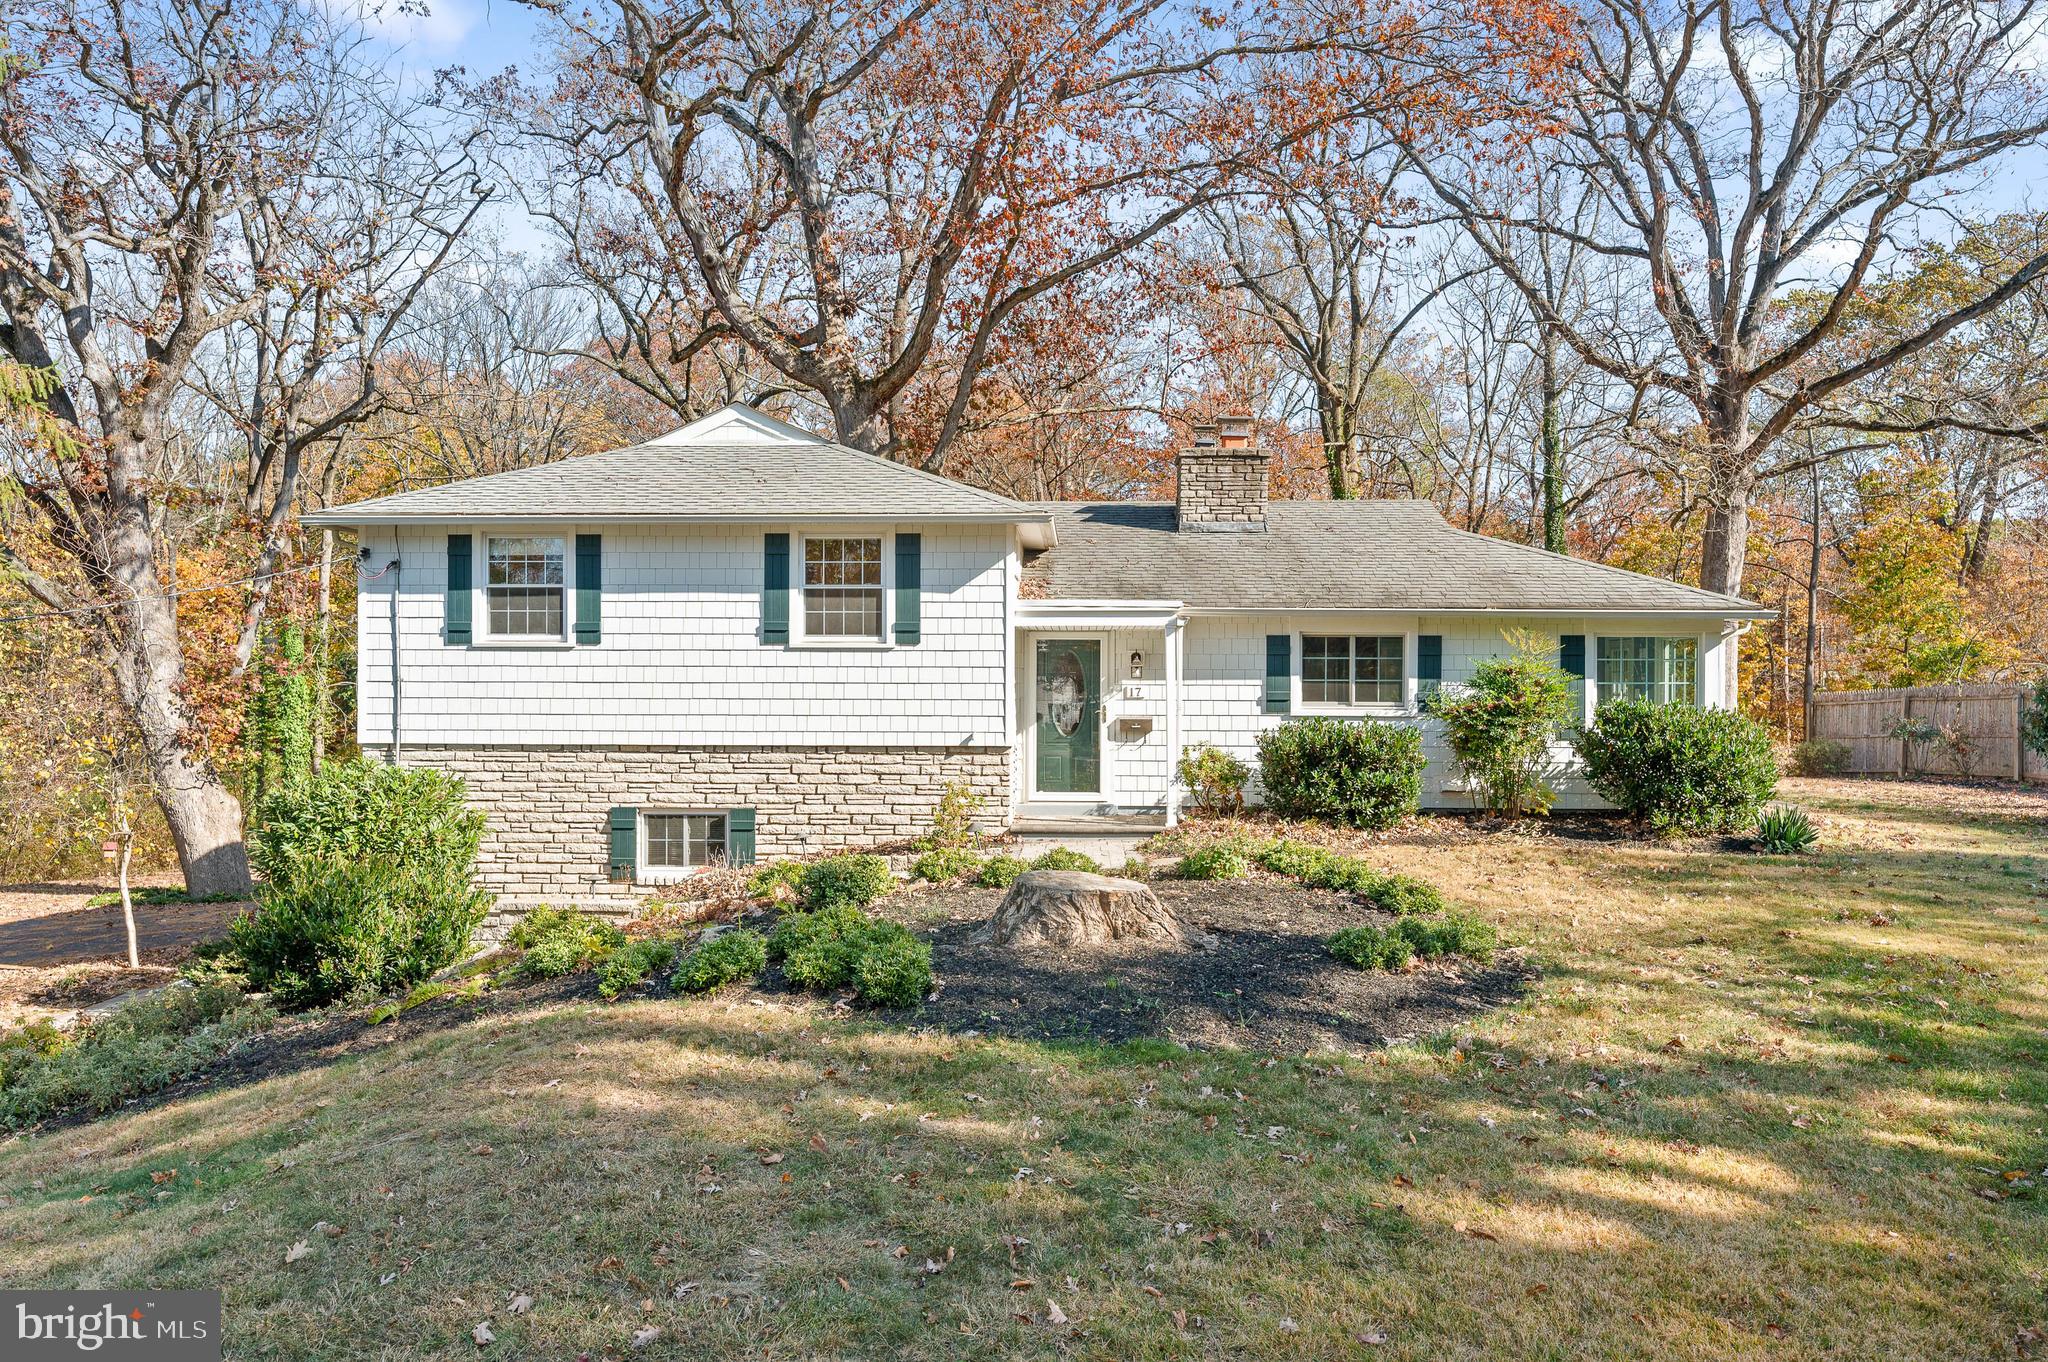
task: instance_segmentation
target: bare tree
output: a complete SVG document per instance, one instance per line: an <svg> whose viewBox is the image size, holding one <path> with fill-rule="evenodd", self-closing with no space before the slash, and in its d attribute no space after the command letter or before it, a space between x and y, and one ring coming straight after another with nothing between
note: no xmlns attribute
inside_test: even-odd
<svg viewBox="0 0 2048 1362"><path fill-rule="evenodd" d="M1366 137L1366 124L1358 120L1333 128L1311 142L1312 154L1288 176L1255 176L1256 189L1216 200L1203 214L1243 304L1266 323L1294 375L1312 395L1331 497L1346 500L1360 493L1357 443L1371 434L1360 425L1369 391L1403 335L1443 291L1476 271L1435 268L1413 250L1413 237L1403 238L1390 201L1398 165Z"/></svg>
<svg viewBox="0 0 2048 1362"><path fill-rule="evenodd" d="M0 544L0 561L45 608L65 612L87 629L116 676L191 892L247 892L240 804L202 752L177 614L173 553L194 482L182 481L181 422L203 369L228 373L243 358L242 383L216 381L213 394L235 410L251 459L234 510L259 525L250 622L260 626L264 580L277 565L305 448L362 415L375 396L377 363L422 275L438 265L475 204L462 153L414 131L432 118L391 108L364 122L389 89L359 54L360 32L297 0L67 0L10 14L12 49L0 85L0 354L39 378L38 402L58 436L12 446L15 479L62 571L13 543Z"/></svg>
<svg viewBox="0 0 2048 1362"><path fill-rule="evenodd" d="M998 26L965 0L848 0L848 4L784 7L742 0L670 8L643 0L611 0L594 19L536 0L559 16L565 31L563 68L533 122L571 178L644 165L623 188L639 212L632 230L706 296L725 327L792 387L816 395L841 441L869 451L898 451L900 404L937 350L956 379L921 462L937 468L968 421L979 376L1009 319L1047 293L1140 247L1257 166L1273 164L1310 133L1368 107L1428 120L1461 103L1476 81L1551 41L1539 28L1511 37L1492 3L1382 15L1316 6L1235 6L1212 23L1191 24L1163 0L1116 8L1016 6ZM1485 53L1460 40L1483 29Z"/></svg>
<svg viewBox="0 0 2048 1362"><path fill-rule="evenodd" d="M2034 0L1600 0L1587 17L1576 83L1557 111L1562 132L1536 154L1565 168L1600 196L1604 226L1595 234L1531 210L1526 200L1489 187L1517 178L1490 158L1450 156L1414 141L1411 164L1454 211L1468 233L1560 339L1588 362L1648 395L1669 397L1696 422L1705 518L1700 584L1717 592L1741 590L1751 493L1777 471L1772 451L1828 398L1909 358L1964 323L1994 310L2048 270L2048 251L1873 352L1817 363L1854 300L1921 238L1942 203L2009 155L2041 147L2048 120L2022 49L2039 31ZM1516 243L1530 235L1563 241L1627 267L1663 325L1650 351L1559 316ZM1822 303L1789 326L1781 303L1791 289L1818 290Z"/></svg>

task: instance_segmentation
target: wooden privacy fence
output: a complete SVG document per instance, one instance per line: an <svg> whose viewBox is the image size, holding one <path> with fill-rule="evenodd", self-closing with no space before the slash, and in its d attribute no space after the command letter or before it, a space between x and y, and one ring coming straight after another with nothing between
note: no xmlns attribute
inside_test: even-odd
<svg viewBox="0 0 2048 1362"><path fill-rule="evenodd" d="M1850 750L1849 772L1860 774L1949 774L2020 780L2048 780L2048 759L2026 750L2021 739L2021 723L2030 688L2014 684L1975 684L1816 693L1809 736L1843 743ZM1938 725L1954 725L1971 735L1978 747L1966 773L1940 744L1909 744L1890 735L1901 718L1923 719Z"/></svg>

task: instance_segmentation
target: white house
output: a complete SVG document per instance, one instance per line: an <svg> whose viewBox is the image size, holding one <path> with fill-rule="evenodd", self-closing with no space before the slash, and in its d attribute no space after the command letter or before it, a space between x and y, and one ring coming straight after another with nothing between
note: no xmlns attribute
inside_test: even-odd
<svg viewBox="0 0 2048 1362"><path fill-rule="evenodd" d="M1327 714L1421 725L1426 739L1425 805L1470 804L1417 696L1508 650L1504 628L1554 636L1563 666L1585 678L1583 705L1624 693L1712 705L1726 702L1732 636L1768 612L1749 602L1452 529L1426 501L1267 502L1267 462L1244 420L1201 431L1179 459L1177 502L1026 504L842 447L739 405L638 446L338 507L307 521L356 531L360 545L358 696L360 745L373 756L460 773L489 817L482 874L509 907L541 901L618 907L698 867L903 837L923 830L944 786L964 780L1013 825L1095 818L1172 823L1179 809L1173 754L1210 743L1252 760L1256 735L1292 715ZM1598 803L1567 776L1563 805Z"/></svg>

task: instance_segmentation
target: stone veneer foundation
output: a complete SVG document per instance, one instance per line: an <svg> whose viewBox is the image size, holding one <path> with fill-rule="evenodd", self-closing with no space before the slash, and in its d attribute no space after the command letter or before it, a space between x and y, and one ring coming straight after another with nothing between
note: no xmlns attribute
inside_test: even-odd
<svg viewBox="0 0 2048 1362"><path fill-rule="evenodd" d="M466 779L471 800L488 818L477 867L479 884L499 897L498 914L544 903L608 912L628 912L653 892L650 886L615 883L608 878L608 812L614 806L692 809L755 808L757 861L906 838L928 831L932 809L949 782L963 781L984 798L992 821L1007 808L1011 758L1007 748L517 747L405 747L402 764L433 767Z"/></svg>

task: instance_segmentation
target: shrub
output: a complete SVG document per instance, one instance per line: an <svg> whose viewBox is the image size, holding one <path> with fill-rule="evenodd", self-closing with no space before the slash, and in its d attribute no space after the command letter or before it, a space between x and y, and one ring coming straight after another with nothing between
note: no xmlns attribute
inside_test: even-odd
<svg viewBox="0 0 2048 1362"><path fill-rule="evenodd" d="M934 808L932 817L933 831L919 842L922 850L970 850L978 844L978 836L973 825L974 817L986 803L985 797L975 792L963 781L949 782Z"/></svg>
<svg viewBox="0 0 2048 1362"><path fill-rule="evenodd" d="M807 867L796 861L786 861L760 867L749 876L745 887L748 897L775 899L780 898L780 890L787 887L792 898L801 898Z"/></svg>
<svg viewBox="0 0 2048 1362"><path fill-rule="evenodd" d="M466 806L464 781L429 768L393 767L359 758L325 764L316 776L265 796L254 809L247 843L252 864L265 878L276 881L286 878L295 864L316 861L357 861L380 858L418 875L468 878L484 827L484 815Z"/></svg>
<svg viewBox="0 0 2048 1362"><path fill-rule="evenodd" d="M1790 752L1793 771L1802 776L1834 776L1847 772L1852 758L1852 752L1848 745L1834 740L1819 738L1811 738L1794 745Z"/></svg>
<svg viewBox="0 0 2048 1362"><path fill-rule="evenodd" d="M919 879L934 882L951 880L980 869L982 862L969 851L960 848L946 847L929 851L918 857L913 866L913 874Z"/></svg>
<svg viewBox="0 0 2048 1362"><path fill-rule="evenodd" d="M1151 862L1137 856L1130 856L1115 872L1115 877L1141 882L1149 881L1154 876L1154 868Z"/></svg>
<svg viewBox="0 0 2048 1362"><path fill-rule="evenodd" d="M870 937L858 959L855 969L855 983L859 996L874 1005L901 1008L915 1006L927 996L932 986L931 952L929 945L899 929L895 932Z"/></svg>
<svg viewBox="0 0 2048 1362"><path fill-rule="evenodd" d="M1308 886L1369 896L1376 890L1384 876L1361 859L1328 852L1312 864L1302 879Z"/></svg>
<svg viewBox="0 0 2048 1362"><path fill-rule="evenodd" d="M0 1089L6 1089L12 1075L24 1071L38 1061L53 1056L72 1043L71 1038L45 1020L35 1020L0 1033Z"/></svg>
<svg viewBox="0 0 2048 1362"><path fill-rule="evenodd" d="M531 910L509 934L508 942L523 953L515 969L521 975L538 978L560 977L604 959L627 943L623 931L602 919L570 909L561 909L543 905Z"/></svg>
<svg viewBox="0 0 2048 1362"><path fill-rule="evenodd" d="M2023 744L2030 750L2044 758L2048 758L2048 675L2044 675L2033 686L2030 693L2023 695L2021 734Z"/></svg>
<svg viewBox="0 0 2048 1362"><path fill-rule="evenodd" d="M1328 938L1326 946L1332 956L1356 968L1365 969L1398 970L1408 964L1413 955L1413 948L1406 939L1392 931L1362 925L1341 929Z"/></svg>
<svg viewBox="0 0 2048 1362"><path fill-rule="evenodd" d="M1260 770L1268 804L1283 816L1325 818L1364 828L1387 828L1418 810L1424 761L1419 730L1398 724L1316 717L1291 720L1261 734L1258 740Z"/></svg>
<svg viewBox="0 0 2048 1362"><path fill-rule="evenodd" d="M640 939L613 950L603 958L598 970L598 993L608 1000L616 999L657 973L670 967L675 962L676 946L672 941L654 939Z"/></svg>
<svg viewBox="0 0 2048 1362"><path fill-rule="evenodd" d="M1475 798L1490 811L1512 814L1547 813L1557 794L1543 778L1554 736L1575 717L1575 703L1569 677L1546 655L1525 647L1509 658L1489 660L1478 665L1470 682L1456 694L1441 691L1430 710L1444 725L1446 742L1456 763L1475 786Z"/></svg>
<svg viewBox="0 0 2048 1362"><path fill-rule="evenodd" d="M1020 858L1007 855L996 855L983 865L977 877L980 886L991 888L1007 888L1031 866Z"/></svg>
<svg viewBox="0 0 2048 1362"><path fill-rule="evenodd" d="M674 978L674 988L687 993L709 992L737 980L755 978L764 970L767 962L767 943L759 932L740 928L726 931L699 946L684 959Z"/></svg>
<svg viewBox="0 0 2048 1362"><path fill-rule="evenodd" d="M1578 736L1577 744L1593 788L1613 805L1659 831L1726 832L1748 825L1776 788L1777 770L1767 734L1759 724L1736 711L1635 700L1614 700L1600 706L1593 726Z"/></svg>
<svg viewBox="0 0 2048 1362"><path fill-rule="evenodd" d="M836 856L813 863L805 870L802 887L802 899L806 909L815 910L847 905L862 907L888 893L894 886L893 876L886 861L879 855L862 853Z"/></svg>
<svg viewBox="0 0 2048 1362"><path fill-rule="evenodd" d="M1483 961L1490 957L1497 943L1497 934L1491 925L1462 914L1437 914L1400 918L1389 930L1408 945L1416 956L1432 960L1455 954Z"/></svg>
<svg viewBox="0 0 2048 1362"><path fill-rule="evenodd" d="M39 1032L15 1040L22 1033L11 1033L0 1049L8 1054L5 1085L0 1085L0 1127L19 1127L80 1105L100 1113L198 1072L275 1020L273 1011L229 985L174 986L154 996L132 1002L103 1020L81 1027L53 1048Z"/></svg>
<svg viewBox="0 0 2048 1362"><path fill-rule="evenodd" d="M1764 851L1776 854L1796 854L1805 852L1817 843L1820 835L1818 827L1804 810L1794 805L1779 804L1765 809L1759 817L1756 829L1756 841Z"/></svg>
<svg viewBox="0 0 2048 1362"><path fill-rule="evenodd" d="M922 997L930 985L929 950L904 928L891 922L871 918L855 907L843 906L783 917L766 944L767 957L781 960L784 977L800 988L822 991L853 985L864 998L871 997L863 971L870 957L878 957L871 969L874 986L899 997L916 971L904 960L906 950L921 963L923 981L912 1001Z"/></svg>
<svg viewBox="0 0 2048 1362"><path fill-rule="evenodd" d="M1298 879L1306 879L1314 870L1325 862L1337 857L1337 853L1312 844L1286 839L1280 839L1269 844L1260 851L1256 859L1261 866L1270 872Z"/></svg>
<svg viewBox="0 0 2048 1362"><path fill-rule="evenodd" d="M1398 916L1443 913L1447 906L1440 892L1433 885L1411 876L1399 874L1375 875L1373 882L1357 891L1375 907Z"/></svg>
<svg viewBox="0 0 2048 1362"><path fill-rule="evenodd" d="M253 986L271 992L287 1008L308 1007L359 994L388 992L411 986L460 958L487 911L490 897L468 884L466 867L413 870L376 856L365 860L287 861L282 875L259 890L257 910L231 923L229 939Z"/></svg>
<svg viewBox="0 0 2048 1362"><path fill-rule="evenodd" d="M1043 853L1031 862L1029 868L1035 870L1079 871L1091 873L1100 873L1101 867L1094 859L1083 853L1059 845Z"/></svg>
<svg viewBox="0 0 2048 1362"><path fill-rule="evenodd" d="M1251 862L1242 845L1225 839L1188 853L1180 860L1176 873L1179 878L1191 880L1221 880L1242 878L1249 873Z"/></svg>
<svg viewBox="0 0 2048 1362"><path fill-rule="evenodd" d="M832 987L844 982L851 972L851 959L841 960L835 946L851 935L858 935L869 919L856 907L843 905L831 908L785 914L770 932L765 947L768 960L783 961L785 975L802 987ZM800 957L793 971L789 962Z"/></svg>
<svg viewBox="0 0 2048 1362"><path fill-rule="evenodd" d="M1196 806L1201 810L1227 816L1236 814L1243 807L1243 794L1250 777L1250 768L1235 756L1213 745L1185 748L1177 763L1176 774L1182 786L1188 790Z"/></svg>

